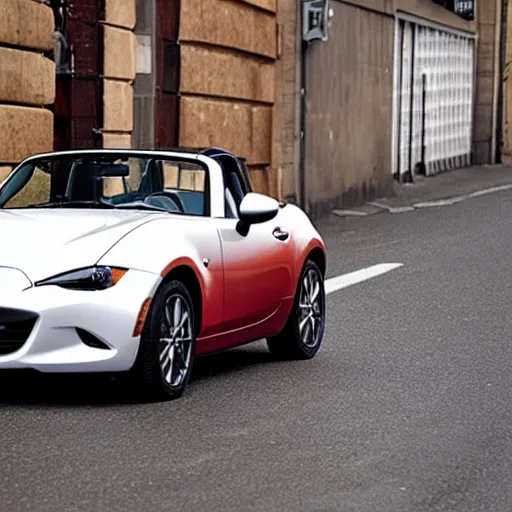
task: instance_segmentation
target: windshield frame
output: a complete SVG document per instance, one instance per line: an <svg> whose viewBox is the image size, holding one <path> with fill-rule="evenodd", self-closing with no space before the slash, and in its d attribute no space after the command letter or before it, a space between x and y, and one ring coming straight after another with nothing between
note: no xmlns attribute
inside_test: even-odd
<svg viewBox="0 0 512 512"><path fill-rule="evenodd" d="M168 151L152 150L88 149L84 150L71 150L36 154L26 158L18 164L0 184L0 194L22 168L30 164L36 164L40 161L47 161L71 159L100 159L115 160L119 159L124 160L131 158L169 160L198 165L205 170L204 211L203 217L224 217L224 206L223 195L224 187L222 171L218 163L211 158L200 154L192 150ZM9 211L15 209L1 207L0 211ZM222 201L219 201L218 191L222 191ZM184 213L188 217L195 217L196 215ZM118 208L127 211L132 211L128 208ZM15 208L20 211L26 208Z"/></svg>

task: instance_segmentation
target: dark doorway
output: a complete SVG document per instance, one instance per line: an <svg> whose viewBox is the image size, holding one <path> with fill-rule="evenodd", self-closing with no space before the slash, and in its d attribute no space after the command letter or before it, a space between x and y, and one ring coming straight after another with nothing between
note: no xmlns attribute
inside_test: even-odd
<svg viewBox="0 0 512 512"><path fill-rule="evenodd" d="M180 48L178 43L179 29L180 0L156 0L156 60L157 64L156 83L156 116L155 148L178 147L179 139L179 87L180 75L179 71L180 57Z"/></svg>
<svg viewBox="0 0 512 512"><path fill-rule="evenodd" d="M100 23L104 16L101 0L83 0L71 3L67 0L49 0L54 12L56 32L56 46L55 57L57 62L55 116L55 139L54 144L56 151L74 148L102 148L103 102L102 74L103 70L103 29Z"/></svg>

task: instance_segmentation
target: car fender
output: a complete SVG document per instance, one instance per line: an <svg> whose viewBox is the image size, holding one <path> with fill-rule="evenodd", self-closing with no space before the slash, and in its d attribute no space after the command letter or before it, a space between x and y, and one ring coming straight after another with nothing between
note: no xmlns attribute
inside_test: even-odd
<svg viewBox="0 0 512 512"><path fill-rule="evenodd" d="M181 266L189 267L194 273L200 285L202 302L202 336L210 335L222 322L224 285L221 243L216 228L205 220L173 218L157 219L141 226L123 238L108 251L97 264L134 269L155 274L161 278L155 287L154 294L160 283L164 279L175 269Z"/></svg>
<svg viewBox="0 0 512 512"><path fill-rule="evenodd" d="M316 249L321 251L327 267L327 253L323 239L312 223L310 219L303 210L296 206L289 204L284 207L281 211L281 220L286 227L291 230L294 241L295 254L294 256L296 281L297 283L301 272L311 252Z"/></svg>

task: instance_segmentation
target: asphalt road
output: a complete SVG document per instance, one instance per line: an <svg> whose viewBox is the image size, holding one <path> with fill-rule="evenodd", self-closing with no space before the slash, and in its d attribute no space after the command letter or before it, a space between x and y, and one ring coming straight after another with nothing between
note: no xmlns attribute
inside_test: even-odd
<svg viewBox="0 0 512 512"><path fill-rule="evenodd" d="M133 404L118 384L92 379L14 377L4 381L0 394L0 511L255 511L505 511L512 511L512 351L511 341L512 255L512 192L501 192L448 207L338 221L324 230L330 256L330 277L380 263L404 263L403 268L328 296L328 329L323 350L310 362L280 363L272 360L261 343L200 360L187 394L179 401L161 404Z"/></svg>

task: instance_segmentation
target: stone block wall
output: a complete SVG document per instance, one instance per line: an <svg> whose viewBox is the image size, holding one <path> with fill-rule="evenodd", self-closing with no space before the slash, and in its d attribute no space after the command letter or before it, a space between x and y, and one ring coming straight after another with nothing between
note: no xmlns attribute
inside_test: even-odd
<svg viewBox="0 0 512 512"><path fill-rule="evenodd" d="M53 49L54 20L52 10L44 4L34 0L0 0L0 181L5 177L15 163L34 153L49 151L53 150L53 114L47 107L53 104L55 99L55 63L47 56Z"/></svg>
<svg viewBox="0 0 512 512"><path fill-rule="evenodd" d="M108 148L131 148L131 141L133 129L134 82L136 73L136 39L133 31L136 23L136 9L135 0L105 0L104 50L104 59L103 110L104 114L103 139L103 147Z"/></svg>
<svg viewBox="0 0 512 512"><path fill-rule="evenodd" d="M275 165L273 165L272 142L273 109L275 97L275 65L277 49L276 0L186 0L181 3L180 26L180 127L179 146L191 147L219 146L247 158L254 187L258 190L276 195Z"/></svg>

